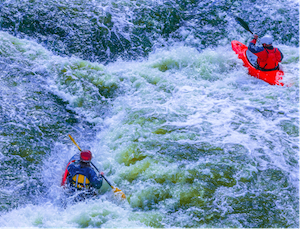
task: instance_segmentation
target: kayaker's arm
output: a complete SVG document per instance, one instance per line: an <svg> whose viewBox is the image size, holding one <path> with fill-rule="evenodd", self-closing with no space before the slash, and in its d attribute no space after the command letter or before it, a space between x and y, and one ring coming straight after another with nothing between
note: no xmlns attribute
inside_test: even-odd
<svg viewBox="0 0 300 229"><path fill-rule="evenodd" d="M280 57L281 55L280 60L277 61L280 62L282 61L284 57L282 52L277 48L277 49L280 53Z"/></svg>
<svg viewBox="0 0 300 229"><path fill-rule="evenodd" d="M91 179L90 181L93 187L99 189L101 188L103 180L101 173L100 176L97 176L95 172L92 170L91 171Z"/></svg>
<svg viewBox="0 0 300 229"><path fill-rule="evenodd" d="M250 43L248 47L249 51L250 51L255 54L256 53L258 53L264 51L264 48L262 47L255 46L255 44L251 42Z"/></svg>
<svg viewBox="0 0 300 229"><path fill-rule="evenodd" d="M264 49L265 48L256 46L257 38L258 40L258 35L254 34L254 38L250 41L248 48L249 50L250 51L255 54L256 53L258 53L264 51Z"/></svg>

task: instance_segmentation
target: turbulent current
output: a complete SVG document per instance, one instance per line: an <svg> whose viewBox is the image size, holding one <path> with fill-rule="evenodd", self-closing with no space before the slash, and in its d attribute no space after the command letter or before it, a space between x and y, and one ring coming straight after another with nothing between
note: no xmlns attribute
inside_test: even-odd
<svg viewBox="0 0 300 229"><path fill-rule="evenodd" d="M299 2L295 0L209 0L169 0L163 1L135 0L0 0L0 161L0 223L1 227L64 227L180 228L184 227L299 228ZM67 135L72 135L82 149L90 149L93 154L93 162L106 176L111 183L123 191L127 197L125 201L115 197L109 185L104 181L97 197L81 202L63 205L63 189L60 185L63 172L68 161L78 150ZM243 63L231 49L231 40L239 40L247 45L253 36L234 20L235 15L247 22L250 28L261 37L266 34L274 36L274 45L280 49L284 56L282 66L285 73L283 80L288 86L274 86L248 75Z"/></svg>

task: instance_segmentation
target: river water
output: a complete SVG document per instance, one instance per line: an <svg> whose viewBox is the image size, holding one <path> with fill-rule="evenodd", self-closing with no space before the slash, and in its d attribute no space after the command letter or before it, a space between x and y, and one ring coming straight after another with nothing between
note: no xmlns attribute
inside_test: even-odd
<svg viewBox="0 0 300 229"><path fill-rule="evenodd" d="M0 201L1 227L107 227L171 228L192 227L299 228L299 1L284 0L240 1L183 1L76 0L4 1L0 3L0 84L0 172L1 176ZM247 44L253 36L236 23L233 15L239 16L247 22L252 30L260 36L267 34L274 36L274 45L284 53L282 66L285 73L283 81L290 87L272 86L249 75L231 48L231 40L238 40ZM103 184L98 197L74 204L62 205L63 193L60 183L67 162L78 150L67 135L72 135L82 149L92 150L94 164L105 173L109 181L124 192L127 197L125 202L115 197L107 183Z"/></svg>

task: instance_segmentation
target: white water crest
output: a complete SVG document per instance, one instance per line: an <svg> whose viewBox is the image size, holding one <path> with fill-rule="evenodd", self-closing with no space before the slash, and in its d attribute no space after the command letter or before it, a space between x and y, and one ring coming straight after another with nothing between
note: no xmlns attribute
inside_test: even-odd
<svg viewBox="0 0 300 229"><path fill-rule="evenodd" d="M147 55L141 55L137 58L121 58L132 54L125 49L112 54L120 57L107 62L94 62L84 59L97 43L89 42L83 28L90 21L76 21L82 29L67 28L81 33L82 44L74 40L74 47L92 43L85 51L72 53L71 41L77 37L69 33L64 43L54 31L51 37L39 31L39 36L31 38L19 24L15 24L16 34L0 31L0 125L0 170L2 186L0 190L1 227L74 228L86 227L99 228L121 227L128 228L236 227L262 228L279 227L299 227L299 48L282 33L273 31L277 39L275 44L284 54L282 65L285 73L283 81L287 86L273 86L249 75L242 62L232 50L230 40L235 39L247 44L252 36L227 17L229 27L213 31L215 16L205 18L212 21L207 25L201 18L202 10L191 11L187 5L182 15L186 17L183 25L174 32L168 30L173 21L177 22L176 14L168 4L158 3L164 10L151 11L146 3L124 1L122 7L109 3L103 12L113 14L103 17L111 30L110 34L122 35L129 40L135 38L140 41L145 34L142 29L152 28L158 20L143 21L149 12L155 16L168 14L171 19L157 29L170 34L168 39L155 30L148 33L152 46L147 48ZM98 196L83 202L67 203L61 183L62 175L69 160L78 150L67 135L72 135L81 148L91 150L93 154L93 163L103 172L111 183L125 193L127 200L122 200L114 195L109 185L104 181ZM133 5L144 14L139 25L140 34L131 32L139 26L132 24L134 11L129 7ZM236 1L231 4L238 9L241 3L244 9L251 3ZM287 7L276 4L275 10L285 15ZM57 5L67 15L68 10L62 2ZM69 2L73 13L79 12L76 5ZM135 45L133 39L129 49L134 53ZM224 1L217 1L213 7L218 7ZM189 18L189 14L200 17L194 20ZM202 13L207 16L205 1ZM120 35L117 42L125 46ZM106 53L110 51L114 44L109 44ZM275 14L274 20L281 19L280 15ZM55 47L65 47L66 53ZM249 13L249 20L257 15ZM104 57L90 57L99 61ZM90 7L99 2L92 0ZM174 10L182 9L177 4ZM228 33L224 38L221 32Z"/></svg>

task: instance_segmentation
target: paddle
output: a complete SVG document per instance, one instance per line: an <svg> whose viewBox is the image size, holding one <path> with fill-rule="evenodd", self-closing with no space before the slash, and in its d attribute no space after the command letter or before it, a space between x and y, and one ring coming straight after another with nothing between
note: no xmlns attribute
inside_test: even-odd
<svg viewBox="0 0 300 229"><path fill-rule="evenodd" d="M126 197L124 193L119 189L111 185L111 184L103 174L102 176L110 186L116 194L118 191L119 193L124 200ZM96 166L91 162L91 163L95 169L99 172L100 172Z"/></svg>
<svg viewBox="0 0 300 229"><path fill-rule="evenodd" d="M119 189L111 185L111 184L104 175L101 174L101 175L106 181L110 186L116 194L121 195L121 196L124 200L126 197L124 193ZM80 150L78 151L82 151L81 149L70 134L68 135L72 141L77 147ZM100 172L96 166L91 162L91 164L97 171L97 172L101 173Z"/></svg>
<svg viewBox="0 0 300 229"><path fill-rule="evenodd" d="M249 29L249 28L248 24L243 20L240 18L236 16L235 17L235 21L236 19L237 23L241 25L241 26L252 34L254 33Z"/></svg>

